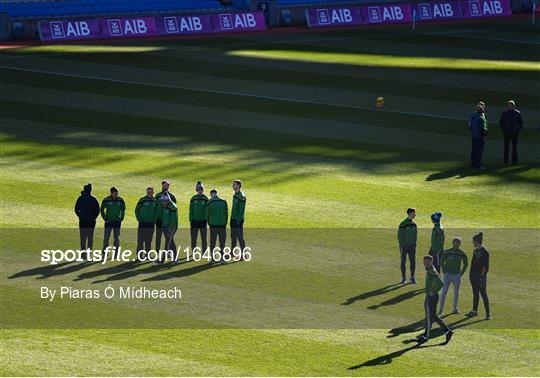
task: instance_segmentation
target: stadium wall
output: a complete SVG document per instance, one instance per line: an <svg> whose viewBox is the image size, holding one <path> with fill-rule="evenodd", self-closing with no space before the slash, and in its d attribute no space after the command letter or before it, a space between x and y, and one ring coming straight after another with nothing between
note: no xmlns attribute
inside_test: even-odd
<svg viewBox="0 0 540 378"><path fill-rule="evenodd" d="M375 0L348 1L344 0L338 1L320 2L316 4L310 3L299 3L300 0L240 0L240 2L233 2L233 8L243 6L247 7L246 11L256 14L259 20L255 28L239 28L239 30L222 30L221 32L255 30L262 30L267 27L288 26L305 26L310 24L307 17L309 9L360 9L364 6L371 5L386 5L393 4L397 5L410 4L412 9L419 3L427 3L423 1L399 1ZM31 19L11 18L0 12L0 40L35 39L42 37L40 22L47 22L39 19ZM158 24L151 27L163 29L163 17L200 17L207 18L218 17L221 12L209 12L205 14L193 14L189 12L184 13L180 12L176 15L167 15L153 16ZM530 0L510 0L511 11L516 12L527 10ZM104 22L102 20L111 20L112 17L101 19L90 17L83 19L88 22ZM207 33L220 32L218 28L210 26L204 28ZM73 21L78 19L66 17L57 22ZM175 33L161 32L152 35L170 35ZM260 16L264 20L265 28L260 27ZM135 32L131 37L145 36ZM349 25L367 24L368 22L352 23ZM107 38L112 37L105 35L99 38ZM235 14L235 12L228 12L225 14ZM119 19L129 19L129 17L122 17ZM220 21L212 21L217 25ZM177 33L181 34L196 34L194 33ZM139 15L136 18L146 18ZM69 38L56 38L60 40ZM450 0L446 2L456 2ZM344 22L343 26L348 25ZM119 36L126 37L124 34Z"/></svg>

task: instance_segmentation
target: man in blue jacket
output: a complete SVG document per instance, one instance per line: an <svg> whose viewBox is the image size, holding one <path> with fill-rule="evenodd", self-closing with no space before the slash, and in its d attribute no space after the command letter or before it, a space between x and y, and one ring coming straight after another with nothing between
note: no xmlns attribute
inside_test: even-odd
<svg viewBox="0 0 540 378"><path fill-rule="evenodd" d="M488 123L487 118L484 112L484 105L480 102L476 107L475 112L470 116L469 121L469 128L471 136L472 143L471 160L471 167L478 169L485 169L482 164L482 156L484 149L485 145L484 138L487 134L488 128Z"/></svg>
<svg viewBox="0 0 540 378"><path fill-rule="evenodd" d="M92 250L93 246L93 239L96 223L96 219L100 213L100 206L96 197L91 194L93 184L89 183L84 186L82 191L76 202L74 210L79 219L80 241L81 250L86 250L88 249Z"/></svg>

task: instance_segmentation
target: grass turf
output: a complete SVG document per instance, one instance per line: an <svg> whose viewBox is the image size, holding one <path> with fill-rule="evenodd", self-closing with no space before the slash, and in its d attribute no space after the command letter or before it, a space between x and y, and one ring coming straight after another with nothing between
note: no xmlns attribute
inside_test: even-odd
<svg viewBox="0 0 540 378"><path fill-rule="evenodd" d="M538 375L538 277L539 171L538 138L538 28L507 21L470 25L423 26L414 35L402 28L248 35L199 40L127 41L81 45L35 46L0 53L2 136L2 368L5 375ZM180 206L180 226L187 227L186 205L195 181L202 178L207 188L216 187L229 199L230 179L242 178L248 198L248 242L254 246L254 261L211 269L190 261L175 267L71 264L45 268L38 260L39 250L54 240L76 242L73 202L83 184L91 180L100 199L111 185L118 186L129 207L123 239L133 245L134 205L149 184L157 186L163 177L171 178ZM442 347L438 337L421 349L409 341L421 329L422 295L418 287L393 286L399 276L394 230L409 205L417 208L421 239L418 255L427 252L431 211L443 210L448 239L457 233L465 238L464 248L470 256L470 236L484 229L492 258L489 288L495 319L490 323L453 316L445 318L458 329L452 343ZM45 303L37 298L40 285L103 288L107 285L181 286L186 296L178 303L96 301ZM520 139L521 164L512 168L501 164L502 139L495 123L507 99L515 97L528 125ZM479 172L466 169L469 145L465 120L477 100L487 101L490 127L485 160L489 169ZM471 301L467 282L463 281L461 308L467 311ZM372 109L377 95L385 96L385 109ZM185 233L177 239L186 246Z"/></svg>

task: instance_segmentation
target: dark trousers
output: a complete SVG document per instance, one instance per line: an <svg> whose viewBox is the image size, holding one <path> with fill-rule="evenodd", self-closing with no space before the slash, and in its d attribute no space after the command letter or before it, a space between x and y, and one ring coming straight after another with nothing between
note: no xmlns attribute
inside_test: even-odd
<svg viewBox="0 0 540 378"><path fill-rule="evenodd" d="M219 247L222 254L225 247L226 239L226 227L224 226L214 226L210 225L210 253L213 254L213 252L216 247L216 243L218 238L219 238Z"/></svg>
<svg viewBox="0 0 540 378"><path fill-rule="evenodd" d="M202 251L204 253L207 248L207 221L192 221L190 224L191 247L192 252L196 248L197 244L197 239L199 232L201 236Z"/></svg>
<svg viewBox="0 0 540 378"><path fill-rule="evenodd" d="M176 261L177 257L177 248L174 240L174 236L177 230L176 226L174 229L163 228L163 234L165 237L165 245L164 249L167 251L172 251L172 256L171 254L163 255L161 257L162 262L166 256L172 259L172 261Z"/></svg>
<svg viewBox="0 0 540 378"><path fill-rule="evenodd" d="M401 251L401 268L402 278L405 279L406 275L406 261L408 255L410 266L411 277L415 277L415 267L416 263L415 259L416 253L416 246L412 245L410 246L402 246Z"/></svg>
<svg viewBox="0 0 540 378"><path fill-rule="evenodd" d="M478 311L479 299L481 295L483 301L486 314L490 314L489 301L487 290L487 277L481 278L475 278L471 277L470 280L472 288L473 294L473 311Z"/></svg>
<svg viewBox="0 0 540 378"><path fill-rule="evenodd" d="M430 333L433 322L435 322L442 328L446 331L449 331L449 328L440 317L436 313L437 306L439 299L438 293L432 295L427 295L424 303L425 313L425 328L424 337L429 338Z"/></svg>
<svg viewBox="0 0 540 378"><path fill-rule="evenodd" d="M231 219L230 223L231 233L231 250L235 248L239 242L240 247L242 251L245 249L245 242L243 234L243 226L244 222L243 220L239 221Z"/></svg>
<svg viewBox="0 0 540 378"><path fill-rule="evenodd" d="M518 138L518 134L506 134L505 132L504 137L504 164L508 163L509 158L509 154L510 144L511 142L512 148L512 162L513 164L517 164L518 160L518 153L517 148Z"/></svg>
<svg viewBox="0 0 540 378"><path fill-rule="evenodd" d="M88 249L93 250L93 242L94 232L96 223L94 219L94 221L83 222L81 221L79 222L80 238L80 245L82 251Z"/></svg>
<svg viewBox="0 0 540 378"><path fill-rule="evenodd" d="M163 232L162 224L162 220L156 220L155 226L156 240L156 251L158 251L158 253L161 248L161 243Z"/></svg>
<svg viewBox="0 0 540 378"><path fill-rule="evenodd" d="M482 156L484 151L485 143L483 138L472 138L471 164L472 167L478 168L482 167Z"/></svg>
<svg viewBox="0 0 540 378"><path fill-rule="evenodd" d="M138 228L137 243L137 252L143 250L147 252L151 249L151 244L153 236L154 230L154 223L139 222Z"/></svg>
<svg viewBox="0 0 540 378"><path fill-rule="evenodd" d="M117 253L120 245L120 238L119 240L121 226L121 222L119 221L107 221L109 222L105 222L104 236L103 249L104 250L110 245L109 243L111 232L113 233L113 246L117 248L116 249Z"/></svg>
<svg viewBox="0 0 540 378"><path fill-rule="evenodd" d="M429 254L429 255L433 257L433 265L437 272L440 273L440 265L439 256L439 252L435 252L430 249Z"/></svg>

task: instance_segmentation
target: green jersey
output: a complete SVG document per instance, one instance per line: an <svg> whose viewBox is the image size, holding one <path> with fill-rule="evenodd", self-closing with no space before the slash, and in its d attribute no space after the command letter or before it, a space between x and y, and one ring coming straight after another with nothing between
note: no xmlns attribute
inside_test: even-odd
<svg viewBox="0 0 540 378"><path fill-rule="evenodd" d="M400 247L405 246L415 246L417 243L417 226L415 222L408 217L400 223L398 230L398 242Z"/></svg>
<svg viewBox="0 0 540 378"><path fill-rule="evenodd" d="M439 253L443 251L444 247L444 243L445 239L444 230L440 223L435 223L434 226L432 230L431 239L431 246L430 251L435 253Z"/></svg>
<svg viewBox="0 0 540 378"><path fill-rule="evenodd" d="M444 285L443 281L440 276L435 269L433 265L430 268L426 269L426 285L425 289L427 295L433 295L437 294Z"/></svg>
<svg viewBox="0 0 540 378"><path fill-rule="evenodd" d="M161 210L162 216L162 227L168 229L175 229L178 225L178 209L177 204L171 201L165 208L161 203L162 212Z"/></svg>
<svg viewBox="0 0 540 378"><path fill-rule="evenodd" d="M140 198L136 205L135 212L136 217L137 221L145 223L154 223L158 212L158 208L161 204L153 197L143 196L145 197Z"/></svg>
<svg viewBox="0 0 540 378"><path fill-rule="evenodd" d="M233 220L240 221L244 221L246 202L246 197L243 192L239 191L240 192L236 192L233 196L233 203L231 213L231 219Z"/></svg>
<svg viewBox="0 0 540 378"><path fill-rule="evenodd" d="M126 209L124 200L119 196L115 199L111 196L107 196L102 200L100 212L102 217L106 222L113 221L119 221L121 222L124 218L125 213L125 209Z"/></svg>
<svg viewBox="0 0 540 378"><path fill-rule="evenodd" d="M189 214L189 222L196 221L206 221L206 205L209 200L207 196L203 194L197 194L192 197L190 201Z"/></svg>
<svg viewBox="0 0 540 378"><path fill-rule="evenodd" d="M207 202L206 209L206 215L209 226L226 226L228 218L228 206L226 201L216 196L212 198Z"/></svg>
<svg viewBox="0 0 540 378"><path fill-rule="evenodd" d="M468 266L468 258L466 254L461 249L457 248L451 248L442 252L439 256L441 269L443 273L458 274L462 274L467 270Z"/></svg>
<svg viewBox="0 0 540 378"><path fill-rule="evenodd" d="M162 208L162 204L160 202L160 200L161 198L164 193L164 191L161 191L155 195L155 197L158 202L158 203ZM168 192L170 198L172 202L177 203L176 197L170 192ZM160 211L159 210L156 219L156 220L160 221L162 218L163 213Z"/></svg>

